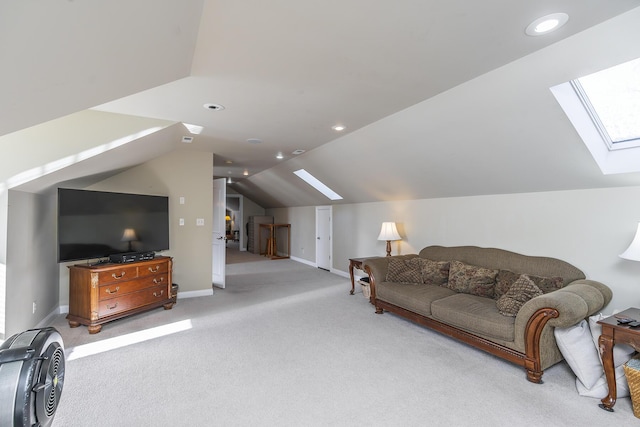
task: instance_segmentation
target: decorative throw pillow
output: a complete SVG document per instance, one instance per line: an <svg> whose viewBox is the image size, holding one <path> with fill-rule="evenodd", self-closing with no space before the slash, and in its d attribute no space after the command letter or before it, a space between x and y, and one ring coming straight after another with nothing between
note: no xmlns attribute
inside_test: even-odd
<svg viewBox="0 0 640 427"><path fill-rule="evenodd" d="M517 281L521 274L506 270L499 270L496 280L496 282L494 298L498 299L508 291L512 284ZM541 291L545 294L562 288L564 282L562 277L542 277L528 274L528 276Z"/></svg>
<svg viewBox="0 0 640 427"><path fill-rule="evenodd" d="M422 283L440 286L446 286L448 280L450 267L450 263L446 261L435 261L427 259L422 259Z"/></svg>
<svg viewBox="0 0 640 427"><path fill-rule="evenodd" d="M459 261L450 261L449 277L447 287L457 292L492 298L494 293L495 281L498 270L491 269L465 264Z"/></svg>
<svg viewBox="0 0 640 427"><path fill-rule="evenodd" d="M386 282L422 283L421 258L417 257L408 259L398 258L391 258L389 261Z"/></svg>
<svg viewBox="0 0 640 427"><path fill-rule="evenodd" d="M496 301L496 305L500 313L506 316L515 317L520 309L526 302L535 297L544 294L527 275L521 275L505 294Z"/></svg>
<svg viewBox="0 0 640 427"><path fill-rule="evenodd" d="M592 340L589 325L586 320L583 320L576 325L566 328L554 328L554 335L559 349L563 356L581 384L587 389L591 389L604 373L603 368Z"/></svg>

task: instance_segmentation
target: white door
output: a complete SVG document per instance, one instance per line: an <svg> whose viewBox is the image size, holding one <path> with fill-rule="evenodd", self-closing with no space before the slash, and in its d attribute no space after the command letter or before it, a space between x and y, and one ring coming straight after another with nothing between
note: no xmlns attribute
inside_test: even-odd
<svg viewBox="0 0 640 427"><path fill-rule="evenodd" d="M321 207L316 207L316 261L317 267L327 270L330 270L331 266L331 206L323 206Z"/></svg>
<svg viewBox="0 0 640 427"><path fill-rule="evenodd" d="M225 270L226 256L225 223L226 193L226 181L224 178L214 179L213 188L213 243L212 258L213 264L212 279L213 285L223 288L225 287Z"/></svg>

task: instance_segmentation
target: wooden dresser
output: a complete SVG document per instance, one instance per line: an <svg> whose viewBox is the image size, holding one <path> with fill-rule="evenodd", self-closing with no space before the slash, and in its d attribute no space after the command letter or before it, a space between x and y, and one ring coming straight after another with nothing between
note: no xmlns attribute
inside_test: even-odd
<svg viewBox="0 0 640 427"><path fill-rule="evenodd" d="M67 317L70 327L77 327L81 324L88 326L89 333L94 334L100 332L102 324L134 314L162 306L166 309L171 309L176 301L171 295L172 279L172 257L159 256L152 260L141 261L123 264L79 265L70 266L69 303L69 313Z"/></svg>

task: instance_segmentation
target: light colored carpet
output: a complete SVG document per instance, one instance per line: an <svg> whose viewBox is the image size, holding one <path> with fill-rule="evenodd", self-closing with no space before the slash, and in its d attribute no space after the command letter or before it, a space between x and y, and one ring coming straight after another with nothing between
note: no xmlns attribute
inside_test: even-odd
<svg viewBox="0 0 640 427"><path fill-rule="evenodd" d="M157 310L105 325L101 334L89 335L84 327L70 329L61 315L53 324L61 332L70 359L91 343L97 343L161 325L190 321L190 329L93 355L67 361L65 384L53 427L96 426L424 426L578 426L629 425L636 423L629 399L619 399L613 414L597 408L598 400L577 396L572 373L564 362L546 370L542 386L527 382L523 369L390 314L377 315L361 293L349 296L350 280L289 260L276 261L236 264L227 277L227 289L214 291L214 296L180 300L172 311Z"/></svg>

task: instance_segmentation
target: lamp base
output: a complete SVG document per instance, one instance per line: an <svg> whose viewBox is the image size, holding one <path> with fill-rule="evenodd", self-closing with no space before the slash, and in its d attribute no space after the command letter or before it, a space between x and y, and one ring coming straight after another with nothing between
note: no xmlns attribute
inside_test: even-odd
<svg viewBox="0 0 640 427"><path fill-rule="evenodd" d="M391 245L390 240L387 240L386 243L386 257L391 256Z"/></svg>

